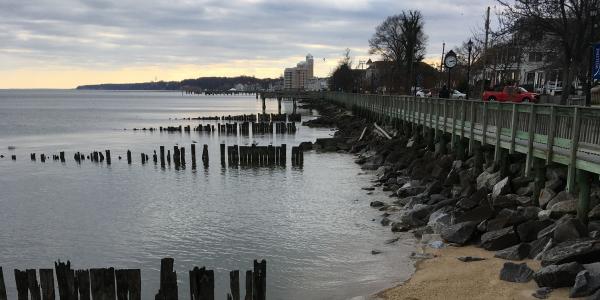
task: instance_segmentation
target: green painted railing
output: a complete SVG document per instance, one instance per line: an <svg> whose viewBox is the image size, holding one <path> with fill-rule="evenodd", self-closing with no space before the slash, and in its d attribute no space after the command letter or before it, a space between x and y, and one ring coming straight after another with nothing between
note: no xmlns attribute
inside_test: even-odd
<svg viewBox="0 0 600 300"><path fill-rule="evenodd" d="M318 97L324 100L335 102L368 115L381 122L386 123L405 121L421 126L423 130L434 129L437 136L441 131L452 135L451 146L455 145L454 141L460 138L469 139L469 151L472 151L474 141L495 146L497 159L501 148L508 149L510 153L519 152L527 155L526 166L527 175L532 170L533 158L542 158L548 163L558 163L569 167L567 188L572 190L574 186L576 168L600 175L600 109L577 106L567 106L521 103L508 103L401 96L358 94L332 92L306 93L307 97Z"/></svg>

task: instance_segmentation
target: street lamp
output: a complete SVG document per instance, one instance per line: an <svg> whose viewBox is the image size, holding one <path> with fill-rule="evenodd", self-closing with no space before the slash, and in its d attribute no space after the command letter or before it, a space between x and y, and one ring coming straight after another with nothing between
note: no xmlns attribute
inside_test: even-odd
<svg viewBox="0 0 600 300"><path fill-rule="evenodd" d="M471 39L470 38L467 44L468 48L468 56L467 75L467 87L465 99L469 99L470 84L470 80L471 62L471 56L473 43Z"/></svg>

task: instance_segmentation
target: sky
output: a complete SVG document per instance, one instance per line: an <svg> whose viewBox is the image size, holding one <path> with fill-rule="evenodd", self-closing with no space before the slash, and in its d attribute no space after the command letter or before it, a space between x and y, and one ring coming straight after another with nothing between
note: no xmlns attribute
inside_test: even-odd
<svg viewBox="0 0 600 300"><path fill-rule="evenodd" d="M321 77L328 76L348 47L355 63L377 57L368 53L368 42L377 27L386 17L409 9L420 10L425 20L425 32L428 37L426 61L435 62L440 60L443 41L447 49L459 46L475 30L482 27L486 7L498 5L492 0L236 0L0 0L0 88L73 88L82 84L144 82L159 80L178 80L208 76L230 76L245 75L263 78L281 76L285 67L292 67L310 52L315 58L315 75Z"/></svg>

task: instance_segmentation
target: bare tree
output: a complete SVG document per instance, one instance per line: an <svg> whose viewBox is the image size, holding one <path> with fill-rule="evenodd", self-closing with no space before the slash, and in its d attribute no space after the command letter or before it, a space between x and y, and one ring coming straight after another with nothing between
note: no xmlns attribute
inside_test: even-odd
<svg viewBox="0 0 600 300"><path fill-rule="evenodd" d="M405 87L408 92L413 82L415 63L419 62L424 58L425 52L425 46L427 42L427 37L424 33L424 22L422 14L418 11L409 10L397 15L390 16L381 24L377 27L373 36L369 41L371 54L379 54L385 60L394 62L397 70L406 70Z"/></svg>
<svg viewBox="0 0 600 300"><path fill-rule="evenodd" d="M593 9L597 9L600 4L600 0L497 0L505 9L503 15L506 20L513 21L516 30L523 29L532 30L540 34L545 34L557 38L560 42L561 63L563 75L563 92L560 104L565 104L571 90L571 84L575 75L585 69L589 50L589 44L592 40L591 34L593 23L593 18L590 13Z"/></svg>

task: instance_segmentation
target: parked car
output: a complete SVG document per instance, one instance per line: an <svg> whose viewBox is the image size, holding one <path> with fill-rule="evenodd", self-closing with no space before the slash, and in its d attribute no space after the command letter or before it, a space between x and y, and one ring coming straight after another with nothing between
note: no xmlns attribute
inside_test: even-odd
<svg viewBox="0 0 600 300"><path fill-rule="evenodd" d="M426 89L421 89L417 91L416 94L417 97L432 97L432 92L430 90Z"/></svg>
<svg viewBox="0 0 600 300"><path fill-rule="evenodd" d="M455 99L464 99L466 98L466 94L461 92L457 90L452 90L450 96L450 98Z"/></svg>
<svg viewBox="0 0 600 300"><path fill-rule="evenodd" d="M523 102L538 102L539 98L538 94L531 92L529 92L525 89L521 87L509 86L505 86L502 91L485 91L483 94L483 100L486 101L512 102L520 103Z"/></svg>

